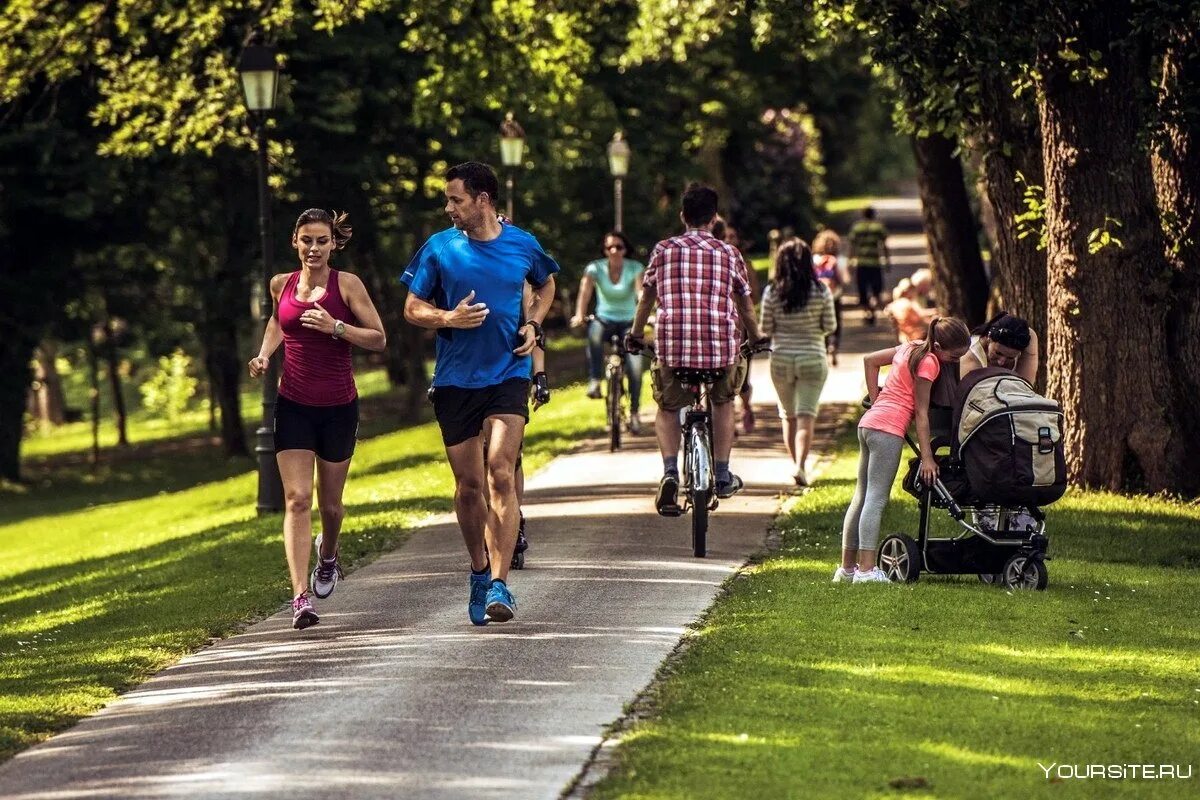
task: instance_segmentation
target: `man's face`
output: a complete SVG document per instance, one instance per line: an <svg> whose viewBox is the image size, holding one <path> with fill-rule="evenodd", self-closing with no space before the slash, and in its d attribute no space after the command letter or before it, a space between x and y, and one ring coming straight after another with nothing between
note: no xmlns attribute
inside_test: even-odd
<svg viewBox="0 0 1200 800"><path fill-rule="evenodd" d="M455 179L447 183L445 190L446 202L445 210L454 226L461 230L475 230L482 224L486 212L485 207L486 193L481 193L473 199L467 191L461 179Z"/></svg>

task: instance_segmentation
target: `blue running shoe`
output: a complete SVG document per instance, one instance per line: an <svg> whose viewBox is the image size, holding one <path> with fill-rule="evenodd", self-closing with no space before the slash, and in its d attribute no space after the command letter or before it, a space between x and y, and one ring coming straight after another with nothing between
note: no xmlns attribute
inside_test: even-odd
<svg viewBox="0 0 1200 800"><path fill-rule="evenodd" d="M486 625L488 620L486 610L491 582L490 570L478 575L472 571L470 575L470 595L468 607L469 618L472 623L479 626Z"/></svg>
<svg viewBox="0 0 1200 800"><path fill-rule="evenodd" d="M493 622L506 622L512 619L515 613L517 604L514 598L504 581L498 579L493 581L487 595L486 615Z"/></svg>

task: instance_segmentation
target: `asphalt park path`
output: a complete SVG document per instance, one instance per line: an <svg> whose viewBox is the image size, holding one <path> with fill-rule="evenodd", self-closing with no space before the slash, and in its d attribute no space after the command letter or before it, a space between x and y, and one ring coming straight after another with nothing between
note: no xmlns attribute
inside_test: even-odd
<svg viewBox="0 0 1200 800"><path fill-rule="evenodd" d="M621 453L609 454L600 442L558 459L529 481L525 505L531 542L526 570L511 574L519 612L512 623L476 628L466 620L467 567L460 535L451 517L435 518L399 549L346 577L332 598L318 602L321 624L297 633L285 611L188 657L80 724L0 766L0 797L12 800L84 798L522 798L557 798L588 762L606 726L618 719L730 576L763 544L784 492L790 490L791 467L782 446L766 360L758 360L753 371L760 427L739 440L732 464L748 487L711 515L708 558L695 559L690 550L690 518L664 519L654 514L652 496L662 465L650 436L638 437ZM885 330L852 329L843 342L843 358L826 385L823 403L854 402L862 396L860 353L886 344Z"/></svg>

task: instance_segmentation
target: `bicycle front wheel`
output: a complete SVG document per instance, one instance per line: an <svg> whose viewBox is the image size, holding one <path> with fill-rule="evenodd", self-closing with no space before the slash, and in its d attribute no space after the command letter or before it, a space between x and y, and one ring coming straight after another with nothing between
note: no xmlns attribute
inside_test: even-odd
<svg viewBox="0 0 1200 800"><path fill-rule="evenodd" d="M615 452L621 448L621 423L622 375L620 369L614 369L609 371L607 391L607 409L610 432L610 452Z"/></svg>
<svg viewBox="0 0 1200 800"><path fill-rule="evenodd" d="M706 547L709 513L709 507L711 499L711 490L692 490L691 494L692 536L693 552L695 557L703 559L706 555Z"/></svg>

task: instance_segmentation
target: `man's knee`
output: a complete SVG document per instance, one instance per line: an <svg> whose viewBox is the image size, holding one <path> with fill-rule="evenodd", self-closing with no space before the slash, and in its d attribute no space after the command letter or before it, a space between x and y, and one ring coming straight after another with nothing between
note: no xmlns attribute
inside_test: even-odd
<svg viewBox="0 0 1200 800"><path fill-rule="evenodd" d="M473 475L467 475L459 478L456 483L456 499L469 502L482 500L484 496L484 488L481 476Z"/></svg>
<svg viewBox="0 0 1200 800"><path fill-rule="evenodd" d="M488 467L488 476L492 492L499 495L506 495L515 491L515 462L505 459L493 459L489 460Z"/></svg>
<svg viewBox="0 0 1200 800"><path fill-rule="evenodd" d="M287 491L285 499L287 510L294 514L307 514L311 512L313 499L312 492L308 490L294 489Z"/></svg>

